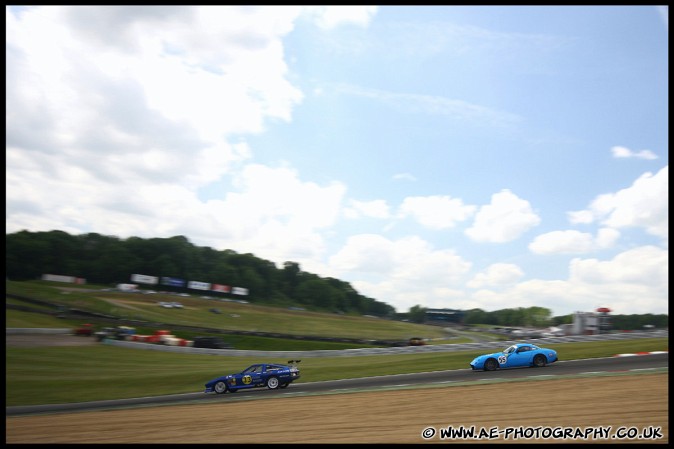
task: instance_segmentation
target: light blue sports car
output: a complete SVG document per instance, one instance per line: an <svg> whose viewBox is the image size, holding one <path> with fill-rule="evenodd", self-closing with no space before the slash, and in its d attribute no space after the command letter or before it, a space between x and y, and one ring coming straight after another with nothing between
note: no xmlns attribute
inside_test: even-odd
<svg viewBox="0 0 674 449"><path fill-rule="evenodd" d="M478 356L470 363L471 369L476 370L493 371L499 369L522 367L543 367L558 360L557 352L554 350L540 347L536 345L528 343L518 343L510 346L501 352L499 352Z"/></svg>

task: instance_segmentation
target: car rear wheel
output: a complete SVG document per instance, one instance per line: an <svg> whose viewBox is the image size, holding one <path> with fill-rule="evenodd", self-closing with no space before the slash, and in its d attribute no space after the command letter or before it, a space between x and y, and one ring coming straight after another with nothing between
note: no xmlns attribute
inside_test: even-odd
<svg viewBox="0 0 674 449"><path fill-rule="evenodd" d="M270 377L266 382L266 385L268 389L275 389L279 388L279 382L278 378L274 377Z"/></svg>
<svg viewBox="0 0 674 449"><path fill-rule="evenodd" d="M494 359L488 359L484 364L484 370L487 371L493 371L497 369L498 367L498 362Z"/></svg>
<svg viewBox="0 0 674 449"><path fill-rule="evenodd" d="M546 357L540 354L536 356L535 357L533 362L535 367L542 367L546 366L547 362L547 361Z"/></svg>
<svg viewBox="0 0 674 449"><path fill-rule="evenodd" d="M227 387L226 383L222 381L218 381L214 386L214 391L218 394L222 394L226 392L227 391Z"/></svg>

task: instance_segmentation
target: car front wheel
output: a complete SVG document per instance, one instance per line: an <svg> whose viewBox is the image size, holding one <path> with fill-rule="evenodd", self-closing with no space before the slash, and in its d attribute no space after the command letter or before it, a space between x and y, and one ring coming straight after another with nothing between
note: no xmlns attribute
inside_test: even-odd
<svg viewBox="0 0 674 449"><path fill-rule="evenodd" d="M546 366L547 362L546 357L540 354L535 357L533 362L535 367L542 367Z"/></svg>
<svg viewBox="0 0 674 449"><path fill-rule="evenodd" d="M267 381L266 384L267 388L272 390L275 389L279 388L279 382L278 378L274 377L270 377Z"/></svg>
<svg viewBox="0 0 674 449"><path fill-rule="evenodd" d="M222 394L226 392L227 391L227 387L224 381L218 381L214 386L214 391L218 394Z"/></svg>
<svg viewBox="0 0 674 449"><path fill-rule="evenodd" d="M484 370L487 371L493 371L497 369L498 367L498 362L494 359L488 359L484 364Z"/></svg>

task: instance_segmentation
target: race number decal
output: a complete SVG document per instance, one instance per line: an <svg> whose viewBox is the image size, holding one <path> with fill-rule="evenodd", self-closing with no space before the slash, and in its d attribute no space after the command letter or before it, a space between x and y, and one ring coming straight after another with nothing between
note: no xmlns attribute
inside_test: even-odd
<svg viewBox="0 0 674 449"><path fill-rule="evenodd" d="M252 381L252 377L249 375L244 375L242 378L243 385L244 384L250 384Z"/></svg>
<svg viewBox="0 0 674 449"><path fill-rule="evenodd" d="M498 357L498 363L501 365L505 364L507 361L507 357L503 355L502 355Z"/></svg>

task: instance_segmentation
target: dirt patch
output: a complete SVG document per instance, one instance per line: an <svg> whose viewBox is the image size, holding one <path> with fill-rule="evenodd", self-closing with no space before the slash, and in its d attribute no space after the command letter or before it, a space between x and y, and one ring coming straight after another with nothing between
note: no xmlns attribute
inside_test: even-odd
<svg viewBox="0 0 674 449"><path fill-rule="evenodd" d="M598 442L592 433L587 440L561 439L512 439L480 440L440 439L440 429L467 427L504 430L510 426L520 429L552 428L609 429L612 436L622 427L639 432L658 429L663 438L653 439L600 440L604 442L629 442L668 443L668 374L643 374L554 380L547 380L406 390L273 398L228 403L229 395L224 395L218 404L171 406L107 411L16 417L6 417L6 443L259 443L397 443L498 442L517 443L538 441L543 443ZM436 435L428 440L421 438L422 430L433 427Z"/></svg>

